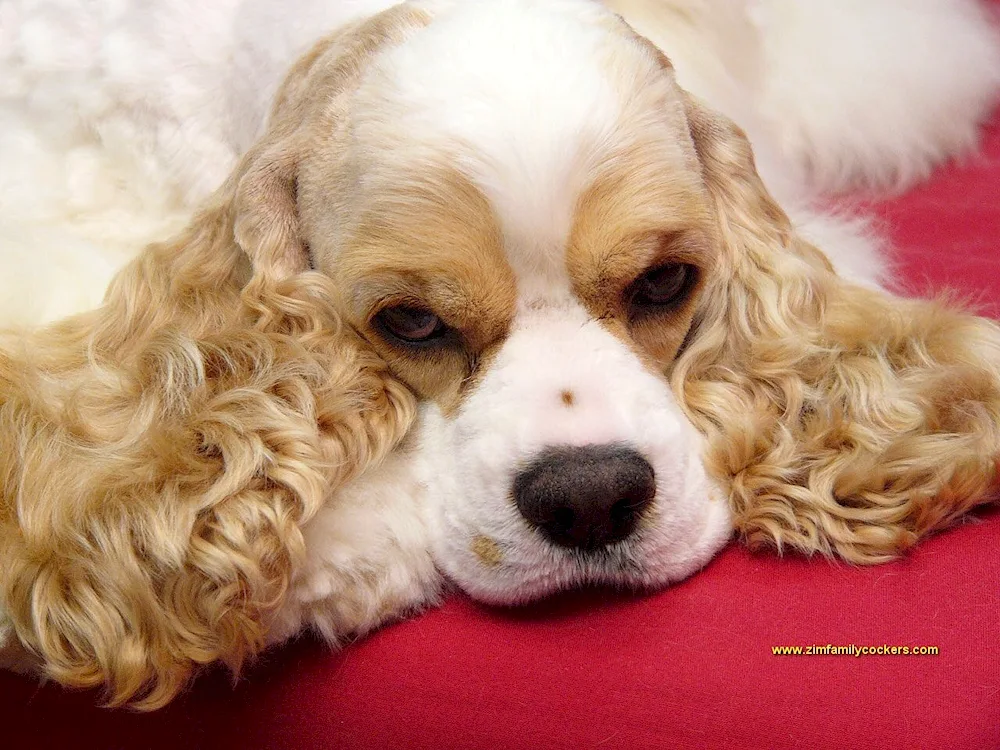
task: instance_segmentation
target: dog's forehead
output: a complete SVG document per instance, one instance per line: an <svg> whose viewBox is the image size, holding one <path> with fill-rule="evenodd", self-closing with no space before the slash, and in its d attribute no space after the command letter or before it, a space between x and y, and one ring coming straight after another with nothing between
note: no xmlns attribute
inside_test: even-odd
<svg viewBox="0 0 1000 750"><path fill-rule="evenodd" d="M636 143L653 129L662 136L654 154L664 169L690 169L693 154L686 128L676 89L661 64L613 14L591 0L564 0L545 4L523 0L470 1L443 12L407 42L381 54L359 89L355 137L363 140L378 132L382 144L395 133L395 147L377 149L378 157L394 167L383 172L389 179L403 179L429 161L444 158L487 197L502 231L507 258L521 284L550 292L568 285L564 251L583 195L607 169L617 170L637 152Z"/></svg>

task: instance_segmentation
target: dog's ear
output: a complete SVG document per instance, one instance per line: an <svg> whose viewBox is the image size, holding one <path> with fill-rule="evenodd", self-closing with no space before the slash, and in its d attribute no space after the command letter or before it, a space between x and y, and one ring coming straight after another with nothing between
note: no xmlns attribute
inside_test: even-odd
<svg viewBox="0 0 1000 750"><path fill-rule="evenodd" d="M315 149L319 141L330 138L330 131L338 128L346 113L351 94L356 88L368 62L381 49L402 40L415 29L425 26L431 20L427 12L405 5L398 5L367 19L346 26L322 40L292 68L277 93L266 132L241 160L226 188L231 200L234 237L252 262L255 274L272 279L281 279L307 269L310 265L309 250L301 235L297 211L297 179L301 159Z"/></svg>
<svg viewBox="0 0 1000 750"><path fill-rule="evenodd" d="M55 681L74 686L104 686L110 702L155 709L174 697L200 665L221 660L234 668L261 649L304 551L301 528L343 483L380 460L401 441L415 414L414 398L379 358L337 315L332 278L307 269L307 251L298 230L295 187L297 169L320 114L340 105L373 51L427 18L401 6L330 37L302 61L284 85L269 130L186 230L171 241L148 248L115 277L102 308L35 333L31 339L0 350L0 602L21 642Z"/></svg>
<svg viewBox="0 0 1000 750"><path fill-rule="evenodd" d="M748 140L734 124L687 96L685 106L692 138L717 218L719 263L706 288L689 345L677 362L674 377L690 417L708 437L706 460L710 470L728 484L739 531L748 543L832 554L863 563L887 560L990 496L1000 449L1000 328L942 301L909 300L855 285L838 276L824 254L801 238L759 179Z"/></svg>

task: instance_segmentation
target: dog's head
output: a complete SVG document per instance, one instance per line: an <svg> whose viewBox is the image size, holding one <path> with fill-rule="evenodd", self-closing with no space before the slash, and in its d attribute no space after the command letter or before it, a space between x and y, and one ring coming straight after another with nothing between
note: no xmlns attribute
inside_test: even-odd
<svg viewBox="0 0 1000 750"><path fill-rule="evenodd" d="M870 560L891 554L955 513L925 509L941 488L991 474L985 448L969 436L968 411L928 402L928 363L969 385L959 398L983 402L983 375L943 332L972 320L928 306L910 306L841 282L821 253L801 240L759 182L746 138L732 123L705 109L677 85L669 60L615 16L590 0L504 1L401 5L331 36L297 66L279 96L269 131L234 176L235 234L261 274L280 276L311 268L334 279L340 314L424 404L411 448L423 474L437 565L471 594L488 601L520 602L584 581L649 587L681 579L705 564L737 527L750 539ZM936 450L948 468L911 482L913 461ZM914 325L927 345L911 346ZM943 436L964 434L961 445Z"/></svg>
<svg viewBox="0 0 1000 750"><path fill-rule="evenodd" d="M424 474L435 558L449 576L479 598L507 602L529 599L583 581L655 585L685 577L706 562L732 533L728 504L701 464L704 439L684 415L667 379L720 261L717 217L695 140L724 134L692 131L692 119L705 117L677 86L667 60L599 5L577 0L552 4L513 2L461 4L429 14L419 7L398 7L332 39L281 97L269 135L257 148L240 194L249 206L236 232L257 253L266 234L273 257L293 271L308 264L335 280L342 315L424 403L413 450ZM274 182L270 195L261 194L261 170Z"/></svg>

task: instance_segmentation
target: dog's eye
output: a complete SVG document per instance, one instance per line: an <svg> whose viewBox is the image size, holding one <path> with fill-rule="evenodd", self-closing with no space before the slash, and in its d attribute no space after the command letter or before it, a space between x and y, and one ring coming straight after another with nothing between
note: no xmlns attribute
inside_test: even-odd
<svg viewBox="0 0 1000 750"><path fill-rule="evenodd" d="M669 263L649 270L634 282L628 291L628 300L634 308L657 307L668 307L683 300L692 288L697 278L697 270L688 264L676 263Z"/></svg>
<svg viewBox="0 0 1000 750"><path fill-rule="evenodd" d="M444 334L447 329L438 316L428 310L405 306L398 306L384 309L375 316L376 323L388 334L404 342L411 343L422 343L438 338Z"/></svg>

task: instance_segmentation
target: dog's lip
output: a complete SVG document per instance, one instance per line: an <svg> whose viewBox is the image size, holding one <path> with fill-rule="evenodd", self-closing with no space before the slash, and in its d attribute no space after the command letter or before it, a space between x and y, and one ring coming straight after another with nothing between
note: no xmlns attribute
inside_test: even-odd
<svg viewBox="0 0 1000 750"><path fill-rule="evenodd" d="M670 582L650 582L646 576L625 574L609 575L609 571L603 571L601 575L591 574L578 569L569 574L539 576L517 585L500 588L484 585L477 585L455 578L444 571L440 571L449 584L474 601L488 606L508 608L527 606L561 595L576 592L610 590L630 595L639 596L660 590L668 586Z"/></svg>
<svg viewBox="0 0 1000 750"><path fill-rule="evenodd" d="M627 554L630 537L602 548L587 550L565 548L545 540L548 552L553 556L553 566L522 563L512 552L516 551L516 544L479 531L470 534L467 548L476 558L475 571L479 574L488 573L488 581L467 576L436 559L436 566L443 577L472 599L486 604L498 606L518 606L542 599L564 591L606 586L641 591L658 588L655 584L651 584L643 566L633 555ZM498 559L483 561L481 553L488 546L491 553L496 549L499 553ZM477 551L475 545L483 548Z"/></svg>

